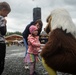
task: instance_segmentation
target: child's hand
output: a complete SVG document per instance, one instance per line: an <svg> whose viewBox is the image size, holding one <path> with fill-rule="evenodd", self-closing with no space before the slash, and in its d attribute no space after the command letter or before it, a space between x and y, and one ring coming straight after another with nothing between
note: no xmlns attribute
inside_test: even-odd
<svg viewBox="0 0 76 75"><path fill-rule="evenodd" d="M40 53L42 51L41 48L38 52Z"/></svg>
<svg viewBox="0 0 76 75"><path fill-rule="evenodd" d="M45 44L41 44L41 49L44 49L42 48L46 45Z"/></svg>

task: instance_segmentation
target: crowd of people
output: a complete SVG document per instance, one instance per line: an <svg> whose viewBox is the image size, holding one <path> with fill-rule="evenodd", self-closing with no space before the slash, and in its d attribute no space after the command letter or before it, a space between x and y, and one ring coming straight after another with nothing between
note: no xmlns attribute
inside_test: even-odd
<svg viewBox="0 0 76 75"><path fill-rule="evenodd" d="M42 63L46 69L48 71L49 75L57 75L56 71L58 71L66 73L76 74L76 59L75 61L76 57L76 40L75 38L76 28L67 10L65 9L57 9L53 11L52 11L48 18L47 19L48 24L46 26L44 30L49 34L49 37L47 43L44 45L46 46L42 45L41 44L39 38L41 31L42 31L43 23L41 19L39 19L35 21L33 21L25 27L25 29L22 34L24 42L24 43L26 50L25 48L25 53L24 57L25 56L24 60L25 64L25 70L29 65L30 69L29 67L30 73L28 74L32 75L36 75L35 69L36 63L36 62L40 61L39 56L39 52L41 56ZM4 37L7 31L6 26L7 20L6 22L5 16L6 18L8 14L9 14L11 10L10 5L6 2L0 2L0 75L1 75L4 69L5 60L6 50L6 46Z"/></svg>

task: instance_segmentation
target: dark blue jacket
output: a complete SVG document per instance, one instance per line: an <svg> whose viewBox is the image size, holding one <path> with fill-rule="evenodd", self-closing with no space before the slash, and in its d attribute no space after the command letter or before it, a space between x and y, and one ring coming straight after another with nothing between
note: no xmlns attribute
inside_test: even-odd
<svg viewBox="0 0 76 75"><path fill-rule="evenodd" d="M35 21L33 21L29 24L28 24L22 34L23 38L25 39L27 44L29 44L27 42L27 38L30 33L29 31L29 27L32 25L34 25ZM40 25L41 27L39 31L38 29L38 35L40 35L42 29L42 25Z"/></svg>
<svg viewBox="0 0 76 75"><path fill-rule="evenodd" d="M4 35L5 35L7 30L6 27L4 17L0 16L0 43L3 42L5 42Z"/></svg>

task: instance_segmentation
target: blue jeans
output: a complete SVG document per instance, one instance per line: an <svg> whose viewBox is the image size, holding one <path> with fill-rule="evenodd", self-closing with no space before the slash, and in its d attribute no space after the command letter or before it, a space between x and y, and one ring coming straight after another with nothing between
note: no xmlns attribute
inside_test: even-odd
<svg viewBox="0 0 76 75"><path fill-rule="evenodd" d="M23 37L24 44L26 48L25 52L25 56L26 56L28 48L28 46L25 39Z"/></svg>

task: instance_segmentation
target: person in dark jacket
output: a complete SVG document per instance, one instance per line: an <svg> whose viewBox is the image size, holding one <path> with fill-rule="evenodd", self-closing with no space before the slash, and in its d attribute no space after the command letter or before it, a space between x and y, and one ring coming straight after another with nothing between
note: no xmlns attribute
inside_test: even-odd
<svg viewBox="0 0 76 75"><path fill-rule="evenodd" d="M27 39L28 35L30 34L29 28L32 24L33 25L37 26L38 30L38 36L39 36L42 30L42 28L43 24L41 20L39 19L40 20L33 21L29 24L28 24L22 34L23 36L24 44L26 48L25 56L27 53L28 46Z"/></svg>
<svg viewBox="0 0 76 75"><path fill-rule="evenodd" d="M0 2L0 75L1 75L4 69L5 57L6 50L6 46L4 36L5 35L7 30L6 27L6 22L7 22L5 18L9 13L11 10L10 5L8 3L4 2Z"/></svg>

